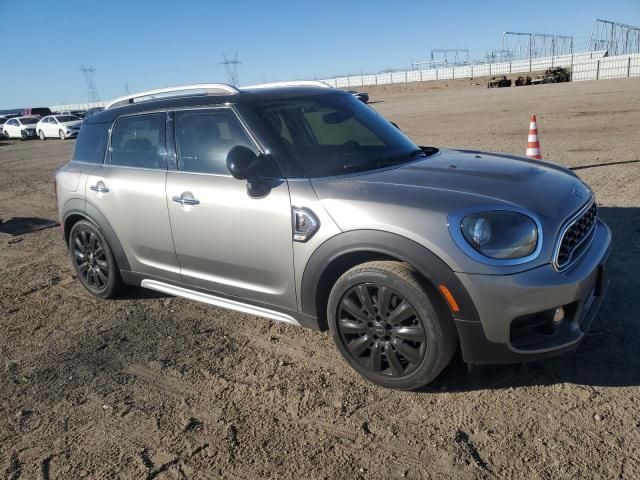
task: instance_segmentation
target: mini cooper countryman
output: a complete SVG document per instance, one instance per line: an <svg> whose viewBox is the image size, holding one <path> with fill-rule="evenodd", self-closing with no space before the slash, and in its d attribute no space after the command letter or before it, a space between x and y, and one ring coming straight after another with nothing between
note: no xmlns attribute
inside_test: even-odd
<svg viewBox="0 0 640 480"><path fill-rule="evenodd" d="M607 286L605 265L610 249L611 231L599 218L593 193L571 170L546 162L501 154L420 147L377 112L348 93L317 82L288 82L240 88L222 84L201 84L149 91L117 99L82 124L72 160L57 172L55 179L59 212L71 260L79 281L93 296L111 298L125 285L134 285L295 325L330 331L339 352L356 371L370 381L390 388L415 389L432 381L460 349L463 360L471 364L532 361L577 348L598 310Z"/></svg>

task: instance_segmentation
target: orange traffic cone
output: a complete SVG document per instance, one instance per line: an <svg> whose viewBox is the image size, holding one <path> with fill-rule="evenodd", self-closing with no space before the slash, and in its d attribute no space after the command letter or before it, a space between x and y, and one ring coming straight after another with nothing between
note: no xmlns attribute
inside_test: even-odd
<svg viewBox="0 0 640 480"><path fill-rule="evenodd" d="M526 157L537 159L542 159L540 145L538 138L537 121L536 116L534 113L531 117L530 126L528 137L528 142L526 152Z"/></svg>

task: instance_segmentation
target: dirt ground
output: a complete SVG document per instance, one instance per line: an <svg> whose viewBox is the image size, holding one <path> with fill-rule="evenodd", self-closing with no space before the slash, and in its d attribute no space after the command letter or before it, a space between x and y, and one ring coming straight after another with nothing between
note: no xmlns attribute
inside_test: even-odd
<svg viewBox="0 0 640 480"><path fill-rule="evenodd" d="M591 331L577 352L536 364L479 367L470 372L458 358L431 387L415 393L391 391L366 383L339 357L328 334L298 329L184 300L132 290L126 299L107 301L92 300L74 278L58 227L13 238L0 235L0 472L6 479L144 478L331 478L640 478L640 79L617 80L490 90L464 81L370 88L373 106L422 144L524 154L530 113L537 113L544 157L571 167L595 189L603 218L614 230L610 291ZM74 141L0 142L0 217L56 218L51 175L70 158Z"/></svg>

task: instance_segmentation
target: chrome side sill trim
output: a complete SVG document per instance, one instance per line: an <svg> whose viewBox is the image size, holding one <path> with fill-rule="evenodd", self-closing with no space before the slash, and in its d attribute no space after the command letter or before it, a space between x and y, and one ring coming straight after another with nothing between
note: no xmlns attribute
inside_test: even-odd
<svg viewBox="0 0 640 480"><path fill-rule="evenodd" d="M297 326L301 326L299 322L289 315L262 307L250 305L245 303L192 290L168 284L154 280L144 279L141 283L142 287L154 290L172 295L186 298L216 306L263 317Z"/></svg>

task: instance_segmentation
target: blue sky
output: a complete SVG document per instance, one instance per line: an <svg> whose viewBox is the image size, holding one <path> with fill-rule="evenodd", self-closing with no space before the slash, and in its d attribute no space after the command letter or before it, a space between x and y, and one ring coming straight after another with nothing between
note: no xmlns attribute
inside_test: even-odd
<svg viewBox="0 0 640 480"><path fill-rule="evenodd" d="M0 56L0 109L87 101L86 85L79 70L80 64L93 65L96 70L96 85L103 100L123 95L127 81L131 91L188 83L228 81L221 62L223 51L232 56L236 51L243 62L239 70L240 84L287 79L321 77L344 73L408 67L412 60L427 60L431 48L469 48L474 58L483 57L486 52L500 47L502 32L506 30L575 34L578 50L587 44L594 18L604 18L640 26L640 0L605 1L601 0L532 0L501 2L472 0L426 1L301 1L200 1L178 0L135 1L109 0L100 2L85 0L0 0L0 34L2 49Z"/></svg>

